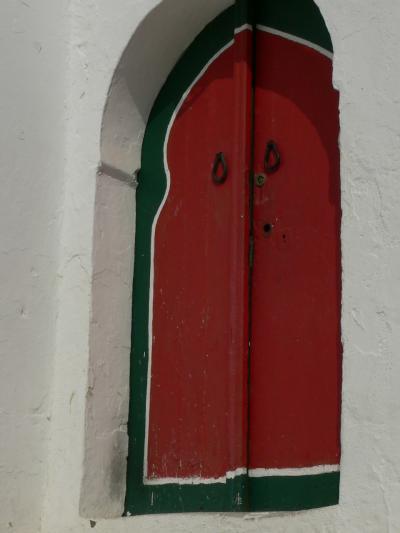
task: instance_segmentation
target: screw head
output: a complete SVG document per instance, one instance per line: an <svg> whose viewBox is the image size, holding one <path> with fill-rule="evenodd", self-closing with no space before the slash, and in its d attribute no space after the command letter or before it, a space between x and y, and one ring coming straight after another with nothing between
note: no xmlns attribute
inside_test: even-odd
<svg viewBox="0 0 400 533"><path fill-rule="evenodd" d="M266 175L264 174L257 174L255 177L255 183L257 187L263 187L266 182Z"/></svg>

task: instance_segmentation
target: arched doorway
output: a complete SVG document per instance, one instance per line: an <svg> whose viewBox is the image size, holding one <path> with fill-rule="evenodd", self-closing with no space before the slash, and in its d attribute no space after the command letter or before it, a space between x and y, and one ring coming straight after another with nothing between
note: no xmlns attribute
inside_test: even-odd
<svg viewBox="0 0 400 533"><path fill-rule="evenodd" d="M302 509L338 503L341 342L340 337L340 196L337 94L332 87L332 44L320 13L312 0L287 1L276 4L239 1L206 27L177 63L154 104L144 138L137 202L132 349L130 439L126 512L138 514L151 512Z"/></svg>

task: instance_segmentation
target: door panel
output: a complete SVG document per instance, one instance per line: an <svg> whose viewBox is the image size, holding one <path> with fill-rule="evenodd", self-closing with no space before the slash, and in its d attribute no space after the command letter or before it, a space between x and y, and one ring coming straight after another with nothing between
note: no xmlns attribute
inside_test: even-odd
<svg viewBox="0 0 400 533"><path fill-rule="evenodd" d="M166 166L170 184L159 217L154 226L154 283L151 360L150 401L148 448L148 479L154 479L220 478L230 471L246 467L246 391L243 384L247 383L246 355L248 334L247 327L237 328L238 323L247 323L248 305L247 287L248 263L245 252L248 235L248 186L244 175L249 144L246 131L247 110L246 89L249 68L246 55L249 32L242 32L208 67L195 83L177 111L166 142ZM223 153L227 166L227 180L217 185L211 177L213 164L217 153ZM215 169L218 176L224 175L221 162Z"/></svg>
<svg viewBox="0 0 400 533"><path fill-rule="evenodd" d="M248 506L246 486L247 440L248 330L249 269L248 258L249 236L249 194L252 76L252 34L247 25L246 2L240 2L240 8L229 8L207 26L195 40L176 65L154 104L144 138L137 201L133 307L131 387L126 511L132 514L178 512L246 510ZM212 171L216 153L223 153L227 166L227 180L220 184L213 182ZM221 177L224 168L219 164L215 172Z"/></svg>
<svg viewBox="0 0 400 533"><path fill-rule="evenodd" d="M268 140L276 141L281 157L281 164L277 171L267 176L265 185L254 188L254 233L255 245L252 287L252 315L250 397L250 469L285 469L339 464L340 371L341 359L340 319L340 194L338 136L338 95L332 86L332 64L329 58L307 46L260 29L257 34L254 153L255 173L265 172L264 157Z"/></svg>

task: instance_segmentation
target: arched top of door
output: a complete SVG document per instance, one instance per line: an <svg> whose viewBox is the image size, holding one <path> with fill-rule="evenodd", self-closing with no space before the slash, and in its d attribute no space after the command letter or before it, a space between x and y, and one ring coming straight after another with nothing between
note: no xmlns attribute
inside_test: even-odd
<svg viewBox="0 0 400 533"><path fill-rule="evenodd" d="M234 17L231 0L213 0L206 3L195 0L188 0L183 3L179 0L163 0L152 9L135 30L119 61L113 77L107 99L102 123L101 144L101 163L106 173L128 182L134 170L140 167L142 140L146 124L155 99L167 77L184 51L207 24L216 17ZM259 25L283 34L294 36L297 40L307 42L314 47L331 55L333 50L330 36L318 6L313 0L281 0L277 2L256 1L258 10L257 21ZM247 9L242 9L242 19L236 15L241 10L236 10L235 26L238 27L249 22L246 18ZM232 36L221 34L219 39L223 46ZM244 6L248 0L241 0Z"/></svg>

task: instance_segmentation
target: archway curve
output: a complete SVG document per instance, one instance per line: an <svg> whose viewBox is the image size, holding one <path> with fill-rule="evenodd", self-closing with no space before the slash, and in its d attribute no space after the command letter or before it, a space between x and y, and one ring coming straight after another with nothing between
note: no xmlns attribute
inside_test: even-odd
<svg viewBox="0 0 400 533"><path fill-rule="evenodd" d="M141 142L149 114L154 101L161 87L182 53L205 25L227 7L232 4L232 0L213 0L206 3L196 0L190 0L183 3L178 0L163 0L154 7L138 26L131 38L120 59L112 79L104 111L101 136L101 162L106 167L113 167L130 175L140 164Z"/></svg>

